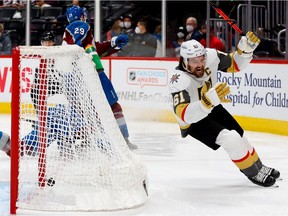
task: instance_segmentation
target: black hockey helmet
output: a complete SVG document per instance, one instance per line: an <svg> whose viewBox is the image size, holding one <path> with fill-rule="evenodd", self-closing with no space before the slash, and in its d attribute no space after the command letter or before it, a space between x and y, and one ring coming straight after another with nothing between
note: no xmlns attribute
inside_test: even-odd
<svg viewBox="0 0 288 216"><path fill-rule="evenodd" d="M43 33L41 39L41 41L51 41L55 42L55 36L53 32L51 31L47 31Z"/></svg>

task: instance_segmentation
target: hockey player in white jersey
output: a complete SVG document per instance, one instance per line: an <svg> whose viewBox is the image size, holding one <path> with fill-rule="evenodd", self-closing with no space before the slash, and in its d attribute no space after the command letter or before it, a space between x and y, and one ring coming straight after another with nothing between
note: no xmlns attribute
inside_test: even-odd
<svg viewBox="0 0 288 216"><path fill-rule="evenodd" d="M237 122L221 104L231 101L226 97L230 92L229 86L225 83L217 83L217 70L224 72L236 72L242 70L249 64L252 59L253 52L260 42L256 35L252 32L248 32L246 36L242 36L237 47L237 51L233 52L229 54L220 52L215 49L204 48L198 41L192 40L182 43L180 50L180 57L179 64L176 68L169 85L169 90L173 98L173 108L181 130L181 134L183 138L189 135L200 141L214 150L217 150L220 146L224 148L232 160L244 175L255 184L266 187L272 186L281 173L275 169L263 165L255 149L244 136L244 131Z"/></svg>

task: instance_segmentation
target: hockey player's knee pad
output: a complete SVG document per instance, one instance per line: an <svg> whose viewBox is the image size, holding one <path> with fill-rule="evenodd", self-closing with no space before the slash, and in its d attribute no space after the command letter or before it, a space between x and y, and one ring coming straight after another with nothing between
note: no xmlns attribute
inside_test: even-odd
<svg viewBox="0 0 288 216"><path fill-rule="evenodd" d="M102 87L106 96L107 100L110 105L110 106L114 104L118 101L118 97L113 86L111 82L106 75L104 71L99 73L99 77L102 85Z"/></svg>
<svg viewBox="0 0 288 216"><path fill-rule="evenodd" d="M248 151L245 145L243 144L241 136L234 130L229 131L231 130L223 129L219 134L216 140L216 142L217 144L222 146L230 156L233 159L241 158L245 156L248 152Z"/></svg>

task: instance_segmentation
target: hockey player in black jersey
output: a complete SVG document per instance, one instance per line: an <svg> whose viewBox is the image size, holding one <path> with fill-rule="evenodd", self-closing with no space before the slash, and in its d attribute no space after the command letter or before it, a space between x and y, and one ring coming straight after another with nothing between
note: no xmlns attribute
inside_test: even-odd
<svg viewBox="0 0 288 216"><path fill-rule="evenodd" d="M230 93L229 86L225 83L217 83L217 70L224 72L236 72L242 70L249 64L252 59L253 52L260 42L256 35L252 32L248 32L246 36L242 36L237 47L237 51L233 52L229 54L220 52L215 49L204 48L198 41L192 40L182 43L180 50L180 58L178 67L176 68L169 85L169 90L173 98L173 102L174 112L180 126L182 138L189 135L200 141L214 150L217 150L220 146L224 148L232 160L244 175L255 184L266 187L272 186L280 175L280 172L273 168L265 166L260 159L254 147L248 141L244 135L243 129L232 116L221 104L231 101L225 97Z"/></svg>

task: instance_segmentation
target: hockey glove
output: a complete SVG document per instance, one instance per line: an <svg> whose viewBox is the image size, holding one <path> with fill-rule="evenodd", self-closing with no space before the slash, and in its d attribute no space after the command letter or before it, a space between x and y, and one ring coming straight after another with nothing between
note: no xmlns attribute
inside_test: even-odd
<svg viewBox="0 0 288 216"><path fill-rule="evenodd" d="M127 35L123 34L121 34L121 35L113 37L111 40L111 45L113 48L116 44L117 45L116 47L120 49L127 45L129 41L129 39Z"/></svg>
<svg viewBox="0 0 288 216"><path fill-rule="evenodd" d="M211 88L210 87L211 83L209 82L205 82L205 83L201 90L201 102L206 108L210 109L214 106L215 106L219 105L222 101L223 103L232 102L230 101L232 100L224 98L230 93L230 87L225 83L217 83L215 87Z"/></svg>
<svg viewBox="0 0 288 216"><path fill-rule="evenodd" d="M260 42L260 40L253 32L249 31L250 32L247 32L246 36L242 36L237 46L237 50L238 54L245 58L251 58L253 54L253 51L256 49Z"/></svg>

